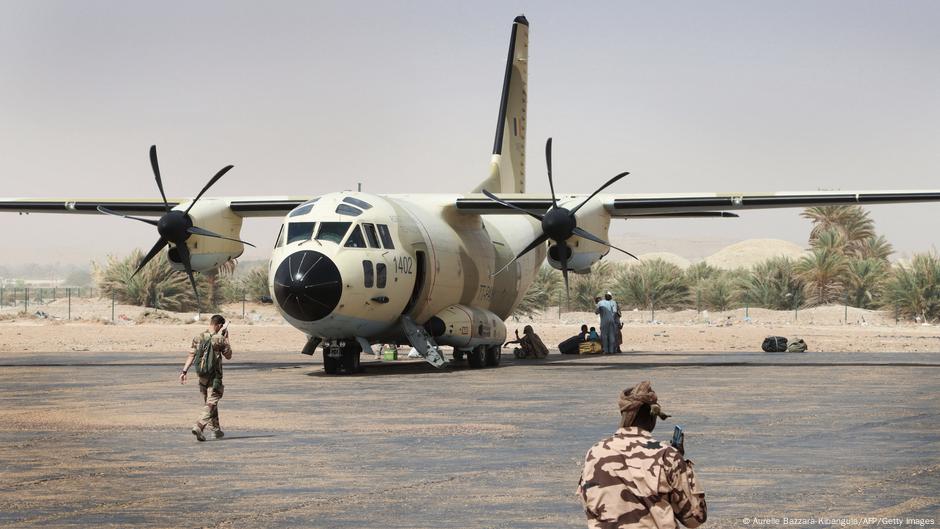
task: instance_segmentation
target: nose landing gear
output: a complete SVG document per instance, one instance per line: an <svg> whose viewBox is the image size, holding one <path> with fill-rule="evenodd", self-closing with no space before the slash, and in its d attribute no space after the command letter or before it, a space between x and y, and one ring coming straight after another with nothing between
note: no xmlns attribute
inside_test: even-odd
<svg viewBox="0 0 940 529"><path fill-rule="evenodd" d="M361 368L360 361L361 347L356 340L350 340L346 341L338 340L331 340L328 344L324 345L323 354L324 371L328 374L354 374L359 372Z"/></svg>

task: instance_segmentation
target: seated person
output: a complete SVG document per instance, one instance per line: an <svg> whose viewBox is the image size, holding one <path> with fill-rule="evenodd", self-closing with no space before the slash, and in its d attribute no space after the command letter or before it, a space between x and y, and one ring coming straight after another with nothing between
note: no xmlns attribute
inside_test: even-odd
<svg viewBox="0 0 940 529"><path fill-rule="evenodd" d="M518 330L515 330L516 340L508 342L504 345L515 344L519 344L520 347L514 349L514 356L517 358L545 358L548 354L548 350L538 335L534 331L531 325L526 325L523 330L523 336L520 338Z"/></svg>
<svg viewBox="0 0 940 529"><path fill-rule="evenodd" d="M563 354L579 354L579 347L580 343L587 341L588 331L588 325L582 325L579 334L571 337L565 340L558 345L559 351Z"/></svg>
<svg viewBox="0 0 940 529"><path fill-rule="evenodd" d="M589 341L600 342L600 338L598 333L597 332L595 327L590 327L587 341Z"/></svg>

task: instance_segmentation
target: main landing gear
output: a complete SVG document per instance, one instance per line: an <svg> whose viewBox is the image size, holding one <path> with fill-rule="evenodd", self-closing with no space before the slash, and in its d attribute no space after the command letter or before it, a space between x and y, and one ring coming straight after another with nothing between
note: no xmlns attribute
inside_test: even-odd
<svg viewBox="0 0 940 529"><path fill-rule="evenodd" d="M475 347L466 353L469 365L473 368L494 367L499 365L501 360L501 344L493 345L480 345ZM457 353L455 350L455 359L457 359Z"/></svg>
<svg viewBox="0 0 940 529"><path fill-rule="evenodd" d="M323 355L324 371L328 374L339 374L337 373L351 374L358 373L361 368L360 361L361 347L358 342L354 340L344 341L333 341L324 346L323 351Z"/></svg>

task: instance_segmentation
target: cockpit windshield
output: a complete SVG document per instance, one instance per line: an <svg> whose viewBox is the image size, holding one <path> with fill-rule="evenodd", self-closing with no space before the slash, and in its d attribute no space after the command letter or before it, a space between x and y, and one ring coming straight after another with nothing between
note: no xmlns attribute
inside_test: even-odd
<svg viewBox="0 0 940 529"><path fill-rule="evenodd" d="M343 239L351 224L350 222L321 222L319 230L316 236L317 240L333 242L339 244Z"/></svg>
<svg viewBox="0 0 940 529"><path fill-rule="evenodd" d="M315 223L313 222L292 222L288 224L287 235L287 244L299 241L310 240L312 236Z"/></svg>

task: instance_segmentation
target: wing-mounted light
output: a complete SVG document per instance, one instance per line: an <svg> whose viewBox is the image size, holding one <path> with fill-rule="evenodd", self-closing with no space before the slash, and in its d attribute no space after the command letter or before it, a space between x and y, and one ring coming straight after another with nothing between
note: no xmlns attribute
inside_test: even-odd
<svg viewBox="0 0 940 529"><path fill-rule="evenodd" d="M211 238L236 243L243 249L242 244L252 245L235 237L217 233L195 223L195 216L205 222L205 216L212 216L206 212L213 211L211 206L203 212L199 201L203 194L234 166L226 165L214 175L192 201L181 204L171 209L167 201L162 182L155 145L150 148L150 159L157 186L165 206L166 213L158 220L129 216L100 206L96 209L101 213L132 219L156 226L160 237L140 263L132 276L136 275L144 266L167 246L171 247L168 256L169 260L187 273L198 302L199 298L193 273L194 269L204 271L214 267L210 266L195 268L189 241L194 236L198 236L192 243L194 250L200 239ZM218 230L222 223L211 223ZM225 209L229 209L230 214L234 215L225 203ZM223 258L215 267L225 261ZM237 228L240 230L240 219Z"/></svg>
<svg viewBox="0 0 940 529"><path fill-rule="evenodd" d="M546 145L546 158L548 178L552 196L552 206L543 214L534 213L523 209L501 199L484 189L482 192L490 199L502 205L538 219L541 223L542 233L500 270L496 274L505 270L522 256L548 241L555 242L549 250L550 260L553 252L559 268L562 272L567 295L569 290L568 271L573 269L569 263L574 253L567 242L576 236L606 247L615 249L637 259L634 255L613 245L590 232L581 224L591 218L590 210L578 213L593 202L594 197L608 187L629 174L628 172L619 173L601 186L585 199L569 208L559 204L554 191L552 172L552 139L548 138ZM583 222L578 221L584 217Z"/></svg>

